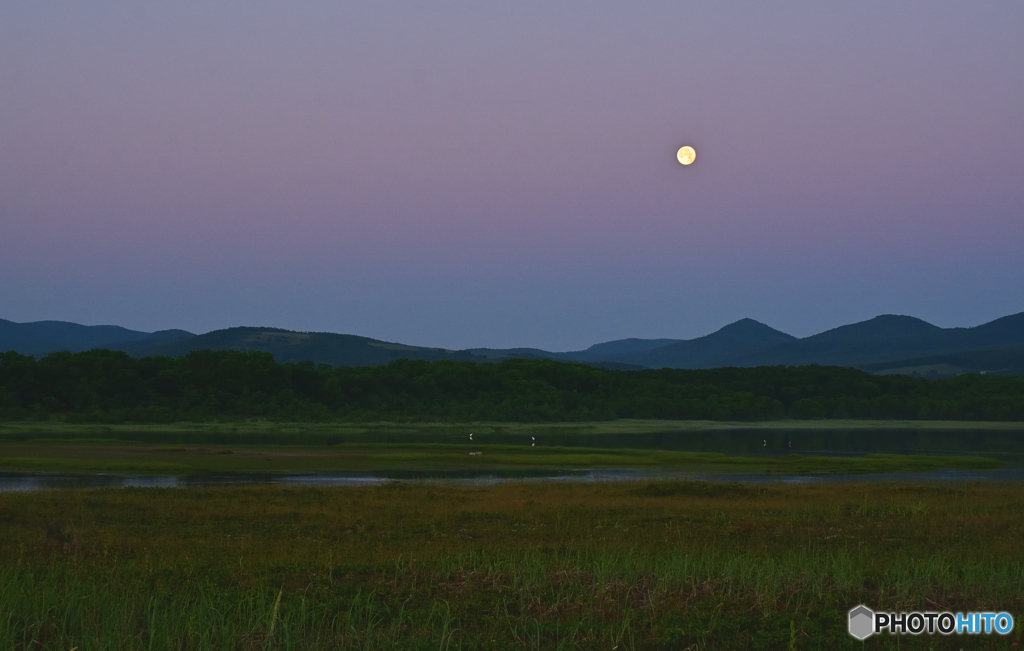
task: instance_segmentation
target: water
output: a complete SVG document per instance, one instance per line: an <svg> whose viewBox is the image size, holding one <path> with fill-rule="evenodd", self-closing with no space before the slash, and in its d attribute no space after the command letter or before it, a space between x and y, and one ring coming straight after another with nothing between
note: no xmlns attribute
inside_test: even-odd
<svg viewBox="0 0 1024 651"><path fill-rule="evenodd" d="M35 492L63 489L124 488L175 488L239 486L343 487L375 485L398 481L405 483L478 486L517 482L578 482L585 483L619 481L701 481L800 485L851 482L910 482L947 483L993 481L1024 482L1024 469L980 471L955 471L949 470L921 473L885 473L863 474L830 473L798 475L768 474L718 474L628 469L603 469L571 471L409 471L357 473L265 474L234 473L181 476L152 476L83 475L37 472L15 473L0 473L0 492Z"/></svg>

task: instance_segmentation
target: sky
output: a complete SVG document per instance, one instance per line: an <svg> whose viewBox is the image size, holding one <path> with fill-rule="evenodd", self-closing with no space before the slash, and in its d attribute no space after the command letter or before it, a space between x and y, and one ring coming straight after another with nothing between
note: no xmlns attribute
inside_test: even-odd
<svg viewBox="0 0 1024 651"><path fill-rule="evenodd" d="M0 318L21 322L47 319L200 332L242 324L347 333L412 344L451 348L528 346L565 351L624 337L697 338L745 316L800 337L883 314L908 314L944 327L973 326L1024 309L1024 4L1016 0L973 3L942 1L780 2L373 2L233 0L148 3L111 0L0 3ZM681 167L674 152L685 143L697 149L696 163Z"/></svg>

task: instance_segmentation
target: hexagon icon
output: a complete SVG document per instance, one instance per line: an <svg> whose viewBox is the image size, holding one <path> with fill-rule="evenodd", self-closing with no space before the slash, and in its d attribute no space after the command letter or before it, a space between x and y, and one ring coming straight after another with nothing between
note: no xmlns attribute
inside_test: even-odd
<svg viewBox="0 0 1024 651"><path fill-rule="evenodd" d="M863 605L858 605L849 611L849 622L848 629L850 634L859 640L863 640L873 634L874 615L873 611Z"/></svg>

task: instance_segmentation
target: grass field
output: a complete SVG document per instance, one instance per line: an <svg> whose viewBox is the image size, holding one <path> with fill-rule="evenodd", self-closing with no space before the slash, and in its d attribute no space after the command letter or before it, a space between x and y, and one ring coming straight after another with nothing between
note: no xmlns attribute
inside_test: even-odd
<svg viewBox="0 0 1024 651"><path fill-rule="evenodd" d="M987 421L857 420L787 420L754 422L687 421L621 419L619 420L573 423L293 423L257 420L242 422L213 422L157 424L78 424L55 421L0 421L0 439L40 438L45 437L70 438L106 438L146 440L175 440L191 437L201 437L208 442L213 435L266 437L268 443L287 441L298 443L319 443L323 439L341 435L384 434L425 434L448 433L462 437L472 432L483 435L496 433L525 436L554 434L591 435L662 432L713 432L737 430L908 430L946 431L951 430L1024 431L1024 423Z"/></svg>
<svg viewBox="0 0 1024 651"><path fill-rule="evenodd" d="M11 649L458 649L911 649L1008 648L1021 642L1020 626L1008 637L882 636L858 644L845 633L847 609L861 602L880 609L1007 610L1019 618L1024 606L1024 486L994 484L945 486L860 484L794 487L692 483L512 484L489 487L387 485L344 489L279 488L82 490L0 495L0 648Z"/></svg>
<svg viewBox="0 0 1024 651"><path fill-rule="evenodd" d="M766 457L730 456L714 453L572 447L542 447L489 445L485 447L454 444L349 444L326 447L283 446L177 446L136 444L100 439L36 439L20 442L0 443L0 471L40 471L78 473L164 474L181 475L214 472L306 473L311 472L412 470L417 471L473 471L557 469L601 469L614 468L657 469L711 473L810 473L833 472L859 473L932 471L942 469L976 470L1000 468L1000 460L977 456L899 455L876 454L857 457L834 457L791 455ZM485 450L478 457L469 454Z"/></svg>
<svg viewBox="0 0 1024 651"><path fill-rule="evenodd" d="M541 424L478 423L472 424L306 424L265 422L103 426L40 422L0 423L0 471L34 471L175 474L214 472L316 472L339 471L642 468L722 473L899 472L949 469L992 469L1006 462L1019 466L1024 456L1018 423L936 423L876 421L792 421L785 423L728 423L629 420L598 423ZM927 454L878 454L855 457L821 456L813 452L790 454L779 448L774 455L762 454L760 429L776 448L810 430L820 440L849 440L851 431L881 431L876 440L884 440L892 432L912 432L922 448L927 441L958 441L966 434L975 448L979 434L1009 440L967 457L954 444ZM728 437L741 431L743 440L735 450L699 451L652 449L683 437L690 440ZM530 446L535 436L540 445Z"/></svg>

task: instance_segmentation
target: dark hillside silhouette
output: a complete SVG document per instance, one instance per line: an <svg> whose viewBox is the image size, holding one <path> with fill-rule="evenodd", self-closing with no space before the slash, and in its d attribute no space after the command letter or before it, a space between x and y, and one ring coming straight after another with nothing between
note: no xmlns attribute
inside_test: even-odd
<svg viewBox="0 0 1024 651"><path fill-rule="evenodd" d="M0 351L14 350L23 354L43 355L62 350L75 352L99 348L134 349L139 346L148 347L167 340L194 336L184 330L168 330L152 333L131 330L118 326L107 325L97 326L88 326L62 321L45 321L21 323L0 319Z"/></svg>
<svg viewBox="0 0 1024 651"><path fill-rule="evenodd" d="M399 359L483 361L483 358L464 351L449 351L437 348L425 348L381 341L361 336L326 333L303 333L274 328L237 327L212 332L186 339L179 340L135 352L139 356L179 356L197 350L269 351L278 362L310 361L335 365L360 366L383 364Z"/></svg>
<svg viewBox="0 0 1024 651"><path fill-rule="evenodd" d="M952 377L962 373L1024 374L1020 351L1024 351L1024 312L970 328L941 328L910 316L884 315L799 339L751 319L742 319L706 336L688 340L660 339L623 339L596 344L582 351L554 352L533 348L447 350L388 342L350 334L298 332L274 328L236 327L196 335L180 330L145 333L112 326L85 326L61 322L14 323L0 320L0 349L38 356L61 350L74 352L96 348L123 350L134 356L178 356L202 349L270 352L280 362L306 361L349 366L384 364L399 359L471 361L500 361L506 359L543 359L584 363L611 369L668 368L710 368L816 364L855 367L878 373L896 373L935 377Z"/></svg>
<svg viewBox="0 0 1024 651"><path fill-rule="evenodd" d="M681 341L670 345L636 354L615 356L613 360L654 368L662 367L683 368L711 368L731 365L726 362L736 356L758 350L771 349L789 342L798 341L794 337L751 319L743 319L724 327L712 334L696 339Z"/></svg>

